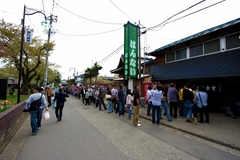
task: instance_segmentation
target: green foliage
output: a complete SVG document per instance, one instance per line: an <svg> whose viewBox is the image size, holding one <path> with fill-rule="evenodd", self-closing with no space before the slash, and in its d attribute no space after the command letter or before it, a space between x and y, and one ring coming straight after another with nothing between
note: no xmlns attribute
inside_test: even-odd
<svg viewBox="0 0 240 160"><path fill-rule="evenodd" d="M37 37L32 37L32 44L24 44L22 64L22 81L23 79L22 88L22 93L27 95L28 89L28 85L34 80L39 86L39 83L43 82L43 76L45 68L46 56L49 52L53 50L55 44L51 42L45 42ZM4 77L18 77L18 73L20 66L19 56L19 52L21 41L21 26L18 26L11 23L7 23L2 20L0 22L0 58L4 65L5 74L0 75ZM54 66L54 64L48 63L48 72L51 73L48 79L50 82L55 80L59 81L59 75L55 69L51 69L50 66ZM25 28L29 30L31 28ZM30 30L33 32L35 30Z"/></svg>
<svg viewBox="0 0 240 160"><path fill-rule="evenodd" d="M5 107L3 104L5 100L0 100L0 106L1 104L0 109L0 113L8 109L9 108L13 107L12 106L17 104L17 93L18 93L16 89L14 93L12 94L14 95L10 95L8 94L7 97L7 101L11 103L10 104L6 104ZM23 101L28 99L29 95L21 95L20 97L20 101ZM9 89L8 91L7 93L9 93ZM29 92L30 94L30 89Z"/></svg>
<svg viewBox="0 0 240 160"><path fill-rule="evenodd" d="M102 66L98 65L96 61L93 66L94 67L88 68L85 70L84 78L89 79L90 79L90 85L91 83L91 79L95 77L96 79L95 80L96 82L97 77L99 74L99 70L103 69L102 68Z"/></svg>

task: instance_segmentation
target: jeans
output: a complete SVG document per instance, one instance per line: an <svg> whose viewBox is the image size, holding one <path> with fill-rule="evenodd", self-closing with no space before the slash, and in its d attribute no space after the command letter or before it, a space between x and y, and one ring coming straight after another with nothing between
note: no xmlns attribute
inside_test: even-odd
<svg viewBox="0 0 240 160"><path fill-rule="evenodd" d="M172 120L171 116L170 115L168 106L167 102L163 101L161 101L161 103L164 108L168 121Z"/></svg>
<svg viewBox="0 0 240 160"><path fill-rule="evenodd" d="M56 109L55 110L55 114L57 119L61 120L62 118L62 112L64 105L57 105Z"/></svg>
<svg viewBox="0 0 240 160"><path fill-rule="evenodd" d="M182 118L184 115L183 113L184 109L183 100L179 100L179 113Z"/></svg>
<svg viewBox="0 0 240 160"><path fill-rule="evenodd" d="M110 100L112 99L108 100L108 107L107 112L110 113L113 111L112 104L112 100Z"/></svg>
<svg viewBox="0 0 240 160"><path fill-rule="evenodd" d="M101 105L103 105L104 109L107 110L107 109L104 102L103 98L99 98L99 110L101 110Z"/></svg>
<svg viewBox="0 0 240 160"><path fill-rule="evenodd" d="M178 102L171 102L170 100L170 115L173 116L175 117L173 118L177 118L177 114ZM174 112L174 113L173 114L173 112Z"/></svg>
<svg viewBox="0 0 240 160"><path fill-rule="evenodd" d="M133 123L136 127L138 123L139 113L139 107L138 106L134 106L133 109Z"/></svg>
<svg viewBox="0 0 240 160"><path fill-rule="evenodd" d="M192 114L193 104L191 101L186 100L184 103L184 109L185 109L187 114L186 117L186 118L190 118Z"/></svg>
<svg viewBox="0 0 240 160"><path fill-rule="evenodd" d="M132 113L132 105L131 104L127 104L128 108L128 117L130 120Z"/></svg>
<svg viewBox="0 0 240 160"><path fill-rule="evenodd" d="M95 102L95 107L98 107L99 103L99 100L97 98Z"/></svg>
<svg viewBox="0 0 240 160"><path fill-rule="evenodd" d="M148 101L148 102L147 115L150 116L150 112L152 108L152 101Z"/></svg>
<svg viewBox="0 0 240 160"><path fill-rule="evenodd" d="M157 114L157 124L161 123L160 122L160 120L162 113L162 109L161 105L159 106L152 105L152 123L155 124L155 114Z"/></svg>
<svg viewBox="0 0 240 160"><path fill-rule="evenodd" d="M48 107L51 106L51 96L47 96L48 103Z"/></svg>
<svg viewBox="0 0 240 160"><path fill-rule="evenodd" d="M118 104L119 108L119 116L123 115L124 117L125 109L125 103L124 102L120 102L119 100Z"/></svg>
<svg viewBox="0 0 240 160"><path fill-rule="evenodd" d="M41 123L43 110L42 109L38 109L34 111L30 111L31 118L31 122L30 122L32 130L32 133L37 133L37 128L41 127Z"/></svg>

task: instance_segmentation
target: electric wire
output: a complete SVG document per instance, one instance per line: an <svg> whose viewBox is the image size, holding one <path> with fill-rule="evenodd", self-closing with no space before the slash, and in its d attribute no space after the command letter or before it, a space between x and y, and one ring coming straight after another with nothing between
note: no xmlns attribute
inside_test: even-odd
<svg viewBox="0 0 240 160"><path fill-rule="evenodd" d="M45 14L45 9L43 0L42 1L43 11Z"/></svg>
<svg viewBox="0 0 240 160"><path fill-rule="evenodd" d="M33 26L34 29L40 34L41 34L39 30L36 28L31 19L29 15L28 18L30 22Z"/></svg>
<svg viewBox="0 0 240 160"><path fill-rule="evenodd" d="M124 25L124 23L116 23L104 22L90 19L79 15L70 11L65 8L64 8L58 4L56 2L55 4L64 10L76 16L86 20L94 22L103 24L116 25Z"/></svg>
<svg viewBox="0 0 240 160"><path fill-rule="evenodd" d="M203 2L207 0L203 0L199 2L181 11L173 15L161 23L155 26L151 27L145 30L148 31L153 30L154 29L160 26L161 26L172 18L190 9Z"/></svg>
<svg viewBox="0 0 240 160"><path fill-rule="evenodd" d="M100 64L101 64L105 62L111 57L117 53L122 49L124 45L122 45L119 47L107 56L97 63Z"/></svg>
<svg viewBox="0 0 240 160"><path fill-rule="evenodd" d="M126 16L134 23L136 21L133 20L125 13L114 3L110 0L109 1L117 8Z"/></svg>
<svg viewBox="0 0 240 160"><path fill-rule="evenodd" d="M76 34L67 34L63 33L58 30L57 30L59 34L65 35L68 36L92 36L104 34L116 31L123 29L123 27L122 27L120 28L119 28L112 30L102 32L89 34L78 35Z"/></svg>
<svg viewBox="0 0 240 160"><path fill-rule="evenodd" d="M214 6L225 1L226 0L221 0L223 1L220 1L206 7L202 8L198 10L188 14L178 18L168 22L165 24L168 24L181 19L196 13L206 9Z"/></svg>

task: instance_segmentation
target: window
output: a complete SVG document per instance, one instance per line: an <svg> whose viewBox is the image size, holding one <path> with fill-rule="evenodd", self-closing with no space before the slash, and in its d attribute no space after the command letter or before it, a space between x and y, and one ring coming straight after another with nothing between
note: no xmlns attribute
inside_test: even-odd
<svg viewBox="0 0 240 160"><path fill-rule="evenodd" d="M190 47L190 57L198 56L199 55L203 55L203 50L202 43L201 45L197 45L197 46Z"/></svg>
<svg viewBox="0 0 240 160"><path fill-rule="evenodd" d="M170 52L172 53L168 53L167 56L167 62L174 61L175 59L175 52Z"/></svg>
<svg viewBox="0 0 240 160"><path fill-rule="evenodd" d="M220 51L220 40L218 39L216 40L215 40L208 42L204 43L204 54L212 53L215 52Z"/></svg>
<svg viewBox="0 0 240 160"><path fill-rule="evenodd" d="M184 50L176 51L176 60L183 59L187 57L187 54L186 49L182 49Z"/></svg>
<svg viewBox="0 0 240 160"><path fill-rule="evenodd" d="M240 47L240 33L236 33L238 34L234 34L226 37L226 49L228 49Z"/></svg>

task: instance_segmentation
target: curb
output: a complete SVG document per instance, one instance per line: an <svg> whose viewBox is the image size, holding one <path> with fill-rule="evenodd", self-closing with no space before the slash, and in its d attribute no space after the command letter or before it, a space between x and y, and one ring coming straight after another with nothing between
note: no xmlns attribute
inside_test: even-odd
<svg viewBox="0 0 240 160"><path fill-rule="evenodd" d="M224 142L222 142L218 140L211 138L198 134L185 130L179 127L172 126L165 123L160 122L162 126L163 125L167 127L175 129L183 132L197 137L213 142L227 147L238 150L240 151L240 147L239 146L235 146ZM140 115L141 118L151 121L151 119L147 117L143 116Z"/></svg>

